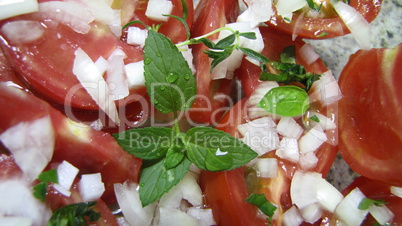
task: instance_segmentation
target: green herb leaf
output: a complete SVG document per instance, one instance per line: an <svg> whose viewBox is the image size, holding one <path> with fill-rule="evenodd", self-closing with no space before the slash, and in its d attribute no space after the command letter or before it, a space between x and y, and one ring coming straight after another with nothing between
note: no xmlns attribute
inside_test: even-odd
<svg viewBox="0 0 402 226"><path fill-rule="evenodd" d="M34 192L33 193L34 197L41 201L41 202L45 202L47 190L47 183L43 182L41 182L39 183L33 187Z"/></svg>
<svg viewBox="0 0 402 226"><path fill-rule="evenodd" d="M168 150L166 156L164 160L164 164L166 169L171 169L175 167L182 161L185 156L185 148L183 143L180 138L177 138L176 140Z"/></svg>
<svg viewBox="0 0 402 226"><path fill-rule="evenodd" d="M242 47L239 47L239 48L243 53L252 58L256 60L265 64L265 63L269 63L269 59L261 54L251 49Z"/></svg>
<svg viewBox="0 0 402 226"><path fill-rule="evenodd" d="M308 4L309 7L314 10L318 12L319 12L321 8L323 3L322 2L319 6L315 1L311 0L306 0Z"/></svg>
<svg viewBox="0 0 402 226"><path fill-rule="evenodd" d="M150 160L151 159L156 159L160 158L165 155L168 150L172 145L176 136L174 131L170 128L158 127L147 127L145 128L140 128L128 130L117 134L113 134L113 136L121 147L126 151L131 154L142 159Z"/></svg>
<svg viewBox="0 0 402 226"><path fill-rule="evenodd" d="M256 34L255 32L242 32L244 33L239 33L239 37L240 36L250 39L254 40L257 39Z"/></svg>
<svg viewBox="0 0 402 226"><path fill-rule="evenodd" d="M185 144L187 151L186 153L188 158L198 167L205 170L215 171L230 170L242 166L258 156L250 147L249 147L241 141L222 131L207 127L194 127L187 132L186 137Z"/></svg>
<svg viewBox="0 0 402 226"><path fill-rule="evenodd" d="M185 175L187 173L191 163L187 158L183 158L183 160L175 167L170 169L166 169L163 159L156 161L144 161L144 165L141 172L140 182L140 186L139 193L143 208L144 207L158 200L161 196L167 192L181 180Z"/></svg>
<svg viewBox="0 0 402 226"><path fill-rule="evenodd" d="M199 42L203 43L205 46L211 49L215 49L215 43L210 40L206 38L203 38L199 39ZM196 41L195 43L197 43Z"/></svg>
<svg viewBox="0 0 402 226"><path fill-rule="evenodd" d="M328 35L328 33L326 32L322 32L318 35L315 36L318 37L323 37Z"/></svg>
<svg viewBox="0 0 402 226"><path fill-rule="evenodd" d="M234 33L232 34L231 34L224 38L220 40L215 44L215 48L218 49L222 49L229 46L233 44L236 39L236 34Z"/></svg>
<svg viewBox="0 0 402 226"><path fill-rule="evenodd" d="M39 180L46 183L52 182L54 183L58 183L58 176L57 171L56 169L52 169L41 173L38 177L38 181Z"/></svg>
<svg viewBox="0 0 402 226"><path fill-rule="evenodd" d="M268 220L270 220L271 221L275 211L276 211L277 207L270 203L266 198L264 194L251 194L245 201L256 206L266 215L268 216Z"/></svg>
<svg viewBox="0 0 402 226"><path fill-rule="evenodd" d="M163 113L182 111L187 110L192 105L196 91L195 79L187 63L182 55L177 48L170 40L163 35L151 30L150 30L144 46L144 69L145 83L147 90L149 96L156 109Z"/></svg>
<svg viewBox="0 0 402 226"><path fill-rule="evenodd" d="M144 26L145 28L149 29L149 26L143 23L144 22L137 20L133 20L135 21L131 21L126 24L122 27L122 31L123 30L128 27L134 24L140 24Z"/></svg>
<svg viewBox="0 0 402 226"><path fill-rule="evenodd" d="M358 209L362 210L366 210L369 209L370 205L382 206L387 204L389 203L384 200L380 199L376 200L368 198L364 198L359 204Z"/></svg>
<svg viewBox="0 0 402 226"><path fill-rule="evenodd" d="M320 122L320 119L316 116L318 115L314 115L310 117L311 120L316 122Z"/></svg>
<svg viewBox="0 0 402 226"><path fill-rule="evenodd" d="M309 99L308 95L306 91L298 87L294 86L282 86L276 87L271 89L262 99L257 106L264 109L269 112L273 114L290 117L293 117L304 114L309 107Z"/></svg>
<svg viewBox="0 0 402 226"><path fill-rule="evenodd" d="M295 46L294 45L290 45L290 46L285 47L280 55L280 62L282 63L295 64L296 62Z"/></svg>
<svg viewBox="0 0 402 226"><path fill-rule="evenodd" d="M183 10L182 11L182 16L183 14L182 18L185 20L187 19L188 15L188 5L186 1L187 0L181 0Z"/></svg>
<svg viewBox="0 0 402 226"><path fill-rule="evenodd" d="M189 39L191 34L190 35L190 30L188 25L185 19L186 18L182 18L174 15L165 14L161 14L164 16L166 16L174 18L180 21L183 25L185 27L187 39Z"/></svg>
<svg viewBox="0 0 402 226"><path fill-rule="evenodd" d="M84 202L82 203L72 204L63 207L55 211L46 226L59 226L82 225L87 225L86 217L89 222L95 222L100 218L100 214L94 211L93 208L96 204L96 202Z"/></svg>

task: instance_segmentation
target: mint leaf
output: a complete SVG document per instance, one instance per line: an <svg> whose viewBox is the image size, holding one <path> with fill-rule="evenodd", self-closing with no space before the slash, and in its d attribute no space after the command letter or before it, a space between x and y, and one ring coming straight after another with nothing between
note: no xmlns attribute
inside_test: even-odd
<svg viewBox="0 0 402 226"><path fill-rule="evenodd" d="M149 30L147 40L146 38L144 49L144 69L145 83L147 90L149 96L156 109L164 113L183 111L187 110L191 106L196 94L196 86L195 79L187 63L182 55L169 39L153 30Z"/></svg>
<svg viewBox="0 0 402 226"><path fill-rule="evenodd" d="M384 200L380 199L376 200L368 198L364 198L359 204L358 209L362 210L366 210L369 209L370 205L371 205L381 206L386 204L389 203Z"/></svg>
<svg viewBox="0 0 402 226"><path fill-rule="evenodd" d="M270 203L266 198L264 194L251 194L245 201L258 207L264 214L268 216L268 220L270 220L271 221L275 211L276 211L277 207Z"/></svg>
<svg viewBox="0 0 402 226"><path fill-rule="evenodd" d="M208 127L194 127L187 132L185 141L184 141L187 151L186 153L188 158L198 167L205 170L215 171L230 170L242 166L258 156L250 147L249 147L241 141L222 131Z"/></svg>
<svg viewBox="0 0 402 226"><path fill-rule="evenodd" d="M175 167L182 161L185 156L185 148L183 142L182 143L181 139L177 138L176 140L168 150L166 156L164 160L164 164L167 170Z"/></svg>
<svg viewBox="0 0 402 226"><path fill-rule="evenodd" d="M121 147L126 151L131 154L142 159L157 159L165 155L168 150L174 141L175 137L175 133L172 129L168 128L160 127L147 127L145 128L141 128L128 130L117 134L113 134L113 136Z"/></svg>
<svg viewBox="0 0 402 226"><path fill-rule="evenodd" d="M259 102L257 106L273 114L289 117L293 117L304 114L309 107L309 99L308 95L306 91L298 87L294 86L279 86L281 87L276 87L267 92L260 102Z"/></svg>
<svg viewBox="0 0 402 226"><path fill-rule="evenodd" d="M94 211L93 209L96 204L95 200L94 202L86 202L68 205L56 210L48 221L47 226L58 226L81 225L87 225L86 218L90 222L95 222L100 218L100 214Z"/></svg>
<svg viewBox="0 0 402 226"><path fill-rule="evenodd" d="M58 176L57 171L56 169L52 169L41 173L38 177L38 181L39 180L46 183L52 182L54 183L58 183Z"/></svg>
<svg viewBox="0 0 402 226"><path fill-rule="evenodd" d="M139 193L143 208L144 207L154 202L160 198L164 194L169 191L172 187L178 184L188 171L191 163L187 158L183 158L183 160L175 167L170 169L166 169L163 159L156 161L144 161L140 179L140 186Z"/></svg>

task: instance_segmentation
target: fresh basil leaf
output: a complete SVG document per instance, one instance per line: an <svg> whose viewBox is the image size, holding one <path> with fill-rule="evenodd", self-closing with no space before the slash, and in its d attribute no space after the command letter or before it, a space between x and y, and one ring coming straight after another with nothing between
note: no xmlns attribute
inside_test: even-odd
<svg viewBox="0 0 402 226"><path fill-rule="evenodd" d="M147 159L147 160L160 158L165 155L168 150L172 144L175 137L175 133L172 129L163 127L148 127L144 128L140 128L128 130L121 133L113 134L113 136L121 147L126 151L131 154L142 159Z"/></svg>
<svg viewBox="0 0 402 226"><path fill-rule="evenodd" d="M243 53L252 58L256 60L265 64L265 63L269 63L269 59L261 54L251 49L242 47L239 47L239 48Z"/></svg>
<svg viewBox="0 0 402 226"><path fill-rule="evenodd" d="M267 92L260 102L259 102L257 106L264 109L269 112L273 114L289 117L293 117L304 114L309 107L309 99L308 95L306 91L298 87L294 86L279 86L281 87L276 87Z"/></svg>
<svg viewBox="0 0 402 226"><path fill-rule="evenodd" d="M185 148L183 142L182 143L181 139L177 138L176 140L168 150L166 154L166 156L164 160L164 164L166 169L170 169L175 167L182 161L185 156Z"/></svg>
<svg viewBox="0 0 402 226"><path fill-rule="evenodd" d="M231 34L224 38L220 40L215 44L215 48L218 49L222 49L229 46L233 44L236 39L236 34L232 33L234 34Z"/></svg>
<svg viewBox="0 0 402 226"><path fill-rule="evenodd" d="M389 203L384 200L380 199L378 199L376 200L368 198L364 198L359 204L358 209L362 210L366 210L369 209L370 205L381 206L388 204Z"/></svg>
<svg viewBox="0 0 402 226"><path fill-rule="evenodd" d="M253 40L257 39L256 34L255 32L242 32L244 33L239 33L239 36L242 36L248 39L252 39Z"/></svg>
<svg viewBox="0 0 402 226"><path fill-rule="evenodd" d="M188 158L198 167L205 170L215 171L230 170L242 166L258 156L250 147L249 147L241 141L222 131L208 127L194 127L187 132L185 141L184 141L187 151L186 153Z"/></svg>
<svg viewBox="0 0 402 226"><path fill-rule="evenodd" d="M189 39L191 34L190 35L190 30L188 25L185 19L186 18L182 18L174 15L164 14L162 15L165 16L166 16L174 18L180 21L183 25L185 27L187 39Z"/></svg>
<svg viewBox="0 0 402 226"><path fill-rule="evenodd" d="M273 215L277 208L277 207L270 203L266 198L264 194L251 194L245 201L256 206L266 215L267 215L269 220L272 220Z"/></svg>
<svg viewBox="0 0 402 226"><path fill-rule="evenodd" d="M58 183L58 176L57 171L56 169L52 169L41 173L38 177L38 181L39 180L46 183L52 182L54 183Z"/></svg>
<svg viewBox="0 0 402 226"><path fill-rule="evenodd" d="M187 158L183 158L183 160L175 167L171 169L166 169L163 159L156 161L144 161L144 166L142 169L140 179L140 186L139 193L141 202L143 207L144 207L154 202L160 198L164 194L169 191L172 187L178 184L188 171L191 163Z"/></svg>
<svg viewBox="0 0 402 226"><path fill-rule="evenodd" d="M100 218L100 214L94 211L93 209L97 202L84 202L82 203L72 204L62 207L54 212L52 216L48 221L47 226L59 226L82 225L87 225L86 217L89 222L95 222Z"/></svg>
<svg viewBox="0 0 402 226"><path fill-rule="evenodd" d="M145 83L147 90L149 96L156 109L163 113L182 111L187 110L192 105L196 91L196 86L195 79L187 62L177 48L170 40L163 35L151 30L150 30L144 46L144 69Z"/></svg>
<svg viewBox="0 0 402 226"><path fill-rule="evenodd" d="M47 183L43 182L41 182L39 183L33 187L34 192L33 193L34 197L41 201L41 202L45 202L47 190Z"/></svg>

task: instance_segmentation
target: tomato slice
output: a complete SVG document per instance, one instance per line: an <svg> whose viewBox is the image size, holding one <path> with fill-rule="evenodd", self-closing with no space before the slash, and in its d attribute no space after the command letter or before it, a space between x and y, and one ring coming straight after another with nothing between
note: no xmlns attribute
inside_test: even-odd
<svg viewBox="0 0 402 226"><path fill-rule="evenodd" d="M400 63L402 59L402 43L393 49L373 49L366 51L360 50L351 56L347 64L341 74L339 80L339 84L344 97L339 103L339 127L340 133L339 148L342 155L351 168L361 175L369 178L396 184L402 185L402 179L400 176L402 172L402 165L400 161L402 157L402 122L400 119L401 111L402 93L399 87L402 85L402 80L400 73L402 66Z"/></svg>
<svg viewBox="0 0 402 226"><path fill-rule="evenodd" d="M293 13L292 21L289 23L285 21L282 17L276 14L266 23L273 27L290 35L297 35L298 37L312 39L326 39L345 35L350 33L349 29L346 26L337 14L333 12L333 8L328 0L319 2L323 2L322 12L324 13L324 17L312 17L306 16L306 13L298 12ZM381 4L382 0L358 0L354 1L350 1L349 5L354 8L359 13L369 22L374 20L380 11Z"/></svg>
<svg viewBox="0 0 402 226"><path fill-rule="evenodd" d="M106 190L102 198L108 203L116 202L115 200L113 184L128 181L137 182L141 165L141 160L129 154L122 149L111 135L105 132L97 131L81 124L77 124L71 121L58 111L53 108L47 103L40 99L19 89L0 84L0 105L6 110L0 111L0 133L20 122L34 120L50 114L55 133L55 148L51 162L61 162L65 160L69 162L79 169L81 173L101 173Z"/></svg>
<svg viewBox="0 0 402 226"><path fill-rule="evenodd" d="M213 124L217 123L225 111L229 109L229 95L235 81L226 79L212 80L210 70L210 58L202 52L208 48L202 44L198 44L191 46L194 58L193 62L197 71L196 77L197 85L197 95L194 103L191 109L188 111L189 119L196 123L205 124ZM197 37L206 34L223 26L228 23L235 22L239 11L238 1L232 0L202 0L197 6L195 13L195 20L192 31L192 37ZM213 40L218 38L218 34L209 37L209 39Z"/></svg>

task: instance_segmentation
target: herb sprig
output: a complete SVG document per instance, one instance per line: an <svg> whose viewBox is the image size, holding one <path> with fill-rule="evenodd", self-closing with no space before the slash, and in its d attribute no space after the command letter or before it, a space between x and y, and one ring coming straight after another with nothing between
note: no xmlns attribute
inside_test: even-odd
<svg viewBox="0 0 402 226"><path fill-rule="evenodd" d="M93 207L97 204L94 200L93 202L85 202L64 206L54 212L52 216L48 221L47 226L57 226L80 225L87 225L87 220L90 222L96 222L100 217L100 213L94 211Z"/></svg>
<svg viewBox="0 0 402 226"><path fill-rule="evenodd" d="M38 177L38 179L40 182L33 187L34 193L33 192L34 197L38 199L43 202L44 202L46 198L47 188L48 184L51 183L58 183L58 176L57 171L56 169L52 169L41 173Z"/></svg>

